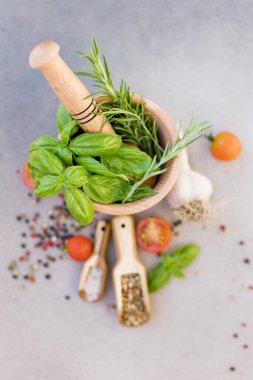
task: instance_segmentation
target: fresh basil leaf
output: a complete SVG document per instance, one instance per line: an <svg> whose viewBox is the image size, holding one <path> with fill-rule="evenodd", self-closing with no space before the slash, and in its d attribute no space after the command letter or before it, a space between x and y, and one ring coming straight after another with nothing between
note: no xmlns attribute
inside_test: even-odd
<svg viewBox="0 0 253 380"><path fill-rule="evenodd" d="M139 186L132 195L127 201L128 202L132 202L140 199L144 197L151 196L157 194L151 187L145 184L143 184Z"/></svg>
<svg viewBox="0 0 253 380"><path fill-rule="evenodd" d="M76 154L80 156L85 156L94 157L104 155L110 155L116 153L119 149L122 143L121 136L114 134L92 133L84 133L77 137L72 140L69 146L72 151Z"/></svg>
<svg viewBox="0 0 253 380"><path fill-rule="evenodd" d="M94 209L93 205L91 201L84 193L84 192L78 189L66 189L64 193L64 197L66 202L66 205L69 211L74 218L78 221L81 226L85 226L90 223L91 223L94 215Z"/></svg>
<svg viewBox="0 0 253 380"><path fill-rule="evenodd" d="M57 148L55 152L55 155L62 161L68 165L72 165L73 163L72 157L72 153L68 146L63 146L61 143Z"/></svg>
<svg viewBox="0 0 253 380"><path fill-rule="evenodd" d="M158 263L148 274L148 286L149 292L153 292L158 290L164 286L168 281L170 277L171 276L169 271L161 264L163 263Z"/></svg>
<svg viewBox="0 0 253 380"><path fill-rule="evenodd" d="M30 148L30 152L37 149L44 149L49 151L54 154L64 162L69 165L72 165L72 154L71 150L67 147L59 140L52 136L44 135L46 136L42 136L31 143Z"/></svg>
<svg viewBox="0 0 253 380"><path fill-rule="evenodd" d="M71 121L71 117L70 115L63 104L61 103L58 109L57 114L57 119L56 123L57 131L61 134L63 130L65 125L70 121Z"/></svg>
<svg viewBox="0 0 253 380"><path fill-rule="evenodd" d="M60 182L58 176L54 175L46 175L42 177L41 177L39 181L36 185L34 191L34 195L42 197L55 195L61 192L63 188L63 183Z"/></svg>
<svg viewBox="0 0 253 380"><path fill-rule="evenodd" d="M125 145L123 144L119 150L115 153L108 156L101 156L101 163L109 169L110 171L127 175L127 176L139 178L143 176L149 167L152 161L151 157L144 152L140 151L138 148L131 146Z"/></svg>
<svg viewBox="0 0 253 380"><path fill-rule="evenodd" d="M109 177L117 177L119 176L127 180L127 177L123 175L114 173L109 170L102 164L97 160L91 157L76 157L76 162L80 165L84 167L91 173L100 174Z"/></svg>
<svg viewBox="0 0 253 380"><path fill-rule="evenodd" d="M73 166L69 167L63 171L63 175L65 176L64 185L65 187L70 188L74 188L83 186L88 180L87 172L84 167L80 166Z"/></svg>
<svg viewBox="0 0 253 380"><path fill-rule="evenodd" d="M34 166L29 165L30 171L32 178L35 180L36 184L39 180L41 178L46 175L48 174L44 172L42 172L40 171L33 167Z"/></svg>
<svg viewBox="0 0 253 380"><path fill-rule="evenodd" d="M83 186L84 190L88 197L95 201L99 203L108 204L123 200L125 196L129 189L130 185L124 180L120 178L116 178L108 177L100 175L93 175L89 177L89 181Z"/></svg>
<svg viewBox="0 0 253 380"><path fill-rule="evenodd" d="M44 135L33 141L30 146L30 152L37 149L45 149L50 151L54 154L57 148L60 144L60 141L56 138L53 136L48 135Z"/></svg>
<svg viewBox="0 0 253 380"><path fill-rule="evenodd" d="M174 250L171 254L163 254L162 256L163 262L165 266L169 266L171 271L175 270L179 269L177 268L183 269L191 264L198 255L200 250L199 246L195 244L188 244Z"/></svg>
<svg viewBox="0 0 253 380"><path fill-rule="evenodd" d="M79 128L78 122L75 120L71 120L66 124L65 124L60 135L61 137L61 141L64 146L66 146L67 145L72 134L76 133Z"/></svg>
<svg viewBox="0 0 253 380"><path fill-rule="evenodd" d="M59 174L64 168L63 164L62 163L58 157L57 157L52 153L44 149L38 149L31 152L28 160L30 165L42 172L45 172L49 174Z"/></svg>
<svg viewBox="0 0 253 380"><path fill-rule="evenodd" d="M169 278L173 276L179 278L183 278L184 276L183 269L191 264L198 255L200 249L198 245L194 244L190 244L182 246L176 249L171 253L163 252L161 262L156 265L148 274L148 279L149 291L153 292L159 289L165 285L169 279Z"/></svg>

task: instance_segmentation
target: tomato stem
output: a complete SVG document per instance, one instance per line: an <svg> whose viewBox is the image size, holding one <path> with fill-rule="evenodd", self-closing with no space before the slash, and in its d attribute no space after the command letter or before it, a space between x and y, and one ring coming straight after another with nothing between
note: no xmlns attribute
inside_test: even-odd
<svg viewBox="0 0 253 380"><path fill-rule="evenodd" d="M204 137L211 142L215 141L214 140L214 135L211 133L207 134L205 134Z"/></svg>

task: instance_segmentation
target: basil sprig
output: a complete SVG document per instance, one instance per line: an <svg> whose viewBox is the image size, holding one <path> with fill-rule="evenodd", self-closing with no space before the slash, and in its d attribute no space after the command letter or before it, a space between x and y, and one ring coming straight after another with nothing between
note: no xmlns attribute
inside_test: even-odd
<svg viewBox="0 0 253 380"><path fill-rule="evenodd" d="M134 180L142 175L150 165L151 159L147 154L134 147L122 145L122 140L120 136L100 133L96 134L84 133L76 137L79 127L77 121L73 119L64 106L60 105L57 114L57 129L60 135L59 139L53 136L45 135L40 137L31 143L28 164L31 170L31 174L35 180L36 184L34 191L35 195L44 197L55 195L63 191L67 207L74 218L82 225L86 225L91 222L94 212L94 208L91 200L100 203L107 204L122 202L128 193ZM133 201L154 194L153 190L143 183L128 201Z"/></svg>
<svg viewBox="0 0 253 380"><path fill-rule="evenodd" d="M29 165L32 174L35 174L36 184L34 191L36 196L43 196L41 197L56 195L65 189L64 195L68 209L74 218L82 225L86 225L91 222L94 214L93 204L80 188L88 182L88 174L84 167L80 166L71 166L65 169L64 166L58 157L52 153L44 149L36 149L31 152L29 158Z"/></svg>
<svg viewBox="0 0 253 380"><path fill-rule="evenodd" d="M153 269L149 271L148 276L148 284L149 292L154 292L158 290L164 286L168 282L171 277L183 278L184 276L183 269L190 265L195 259L198 255L200 250L199 246L195 244L188 244L176 249L170 253L164 252L162 253L161 260Z"/></svg>

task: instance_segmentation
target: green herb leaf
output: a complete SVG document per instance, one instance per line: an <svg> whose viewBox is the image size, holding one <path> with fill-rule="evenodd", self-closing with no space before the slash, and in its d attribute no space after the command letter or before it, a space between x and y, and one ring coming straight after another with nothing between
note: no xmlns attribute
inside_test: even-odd
<svg viewBox="0 0 253 380"><path fill-rule="evenodd" d="M149 292L153 292L158 290L164 286L168 281L171 276L170 271L165 268L161 262L155 266L148 274L148 286Z"/></svg>
<svg viewBox="0 0 253 380"><path fill-rule="evenodd" d="M200 249L198 245L194 244L188 244L176 249L170 254L166 252L162 253L162 258L161 262L156 265L153 269L149 271L148 276L148 283L149 291L152 292L159 290L161 288L168 282L169 278L173 276L179 278L183 278L184 276L183 269L191 264L198 255Z"/></svg>
<svg viewBox="0 0 253 380"><path fill-rule="evenodd" d="M158 193L151 188L151 187L145 184L142 184L141 186L137 188L133 195L128 199L128 202L131 202L136 201L144 197L148 196L152 196Z"/></svg>
<svg viewBox="0 0 253 380"><path fill-rule="evenodd" d="M41 149L45 149L50 151L54 154L57 148L60 144L60 141L56 138L52 136L48 135L43 135L45 136L42 136L33 141L30 145L30 152L32 152L34 150Z"/></svg>
<svg viewBox="0 0 253 380"><path fill-rule="evenodd" d="M93 175L89 177L89 181L83 186L84 190L88 197L97 202L105 204L115 203L113 202L121 201L124 197L129 188L129 183L119 178L112 178L100 175Z"/></svg>
<svg viewBox="0 0 253 380"><path fill-rule="evenodd" d="M38 149L31 152L28 160L30 165L35 168L39 170L40 172L44 172L48 174L59 174L64 168L63 164L62 163L58 157L57 157L52 153L44 149Z"/></svg>
<svg viewBox="0 0 253 380"><path fill-rule="evenodd" d="M66 124L65 124L60 135L61 135L61 141L64 146L66 146L69 142L71 135L72 135L77 132L77 131L79 128L78 122L75 120L71 120Z"/></svg>
<svg viewBox="0 0 253 380"><path fill-rule="evenodd" d="M89 224L92 220L94 215L94 208L92 203L90 199L86 196L82 190L76 189L66 189L64 195L67 207L72 216L78 221L81 226L85 226Z"/></svg>
<svg viewBox="0 0 253 380"><path fill-rule="evenodd" d="M63 187L63 185L59 180L58 176L54 175L46 175L42 177L41 177L34 190L34 194L41 197L50 196L58 194L62 191Z"/></svg>
<svg viewBox="0 0 253 380"><path fill-rule="evenodd" d="M122 174L117 174L112 172L108 169L102 164L97 160L91 157L76 157L76 162L80 165L84 167L86 169L91 173L100 174L109 177L117 177L119 176L125 179L126 180L128 180L127 177Z"/></svg>
<svg viewBox="0 0 253 380"><path fill-rule="evenodd" d="M49 151L54 154L64 162L68 165L72 165L72 153L70 149L66 146L63 145L62 141L59 140L52 136L46 135L40 137L31 143L30 148L30 152L31 152L38 149L44 149Z"/></svg>
<svg viewBox="0 0 253 380"><path fill-rule="evenodd" d="M68 165L72 165L73 163L72 157L72 153L68 146L63 146L61 143L57 148L55 152L54 152L57 157L62 161Z"/></svg>
<svg viewBox="0 0 253 380"><path fill-rule="evenodd" d="M32 171L30 172L32 177L35 181L37 183L40 179L41 178L46 175L47 175L47 173L39 171L39 170L30 165L29 166L30 170Z"/></svg>
<svg viewBox="0 0 253 380"><path fill-rule="evenodd" d="M57 114L57 119L56 124L57 130L59 133L60 134L62 133L65 125L70 121L71 121L71 117L70 115L63 104L61 103L58 109Z"/></svg>
<svg viewBox="0 0 253 380"><path fill-rule="evenodd" d="M107 167L110 171L127 175L127 176L139 178L143 176L143 175L147 170L150 165L151 161L151 157L144 152L140 151L138 148L131 146L125 145L123 144L119 150L115 153L108 156L102 156L101 159L102 164Z"/></svg>
<svg viewBox="0 0 253 380"><path fill-rule="evenodd" d="M72 188L81 187L88 181L87 172L84 167L80 166L72 166L70 167L69 167L63 171L63 175L64 175L66 179L64 181L64 186L68 188Z"/></svg>
<svg viewBox="0 0 253 380"><path fill-rule="evenodd" d="M108 121L112 122L117 133L121 135L124 141L137 143L140 148L152 156L156 155L159 160L162 150L159 144L157 136L157 124L149 118L149 113L145 111L144 103L143 100L140 104L136 104L132 101L133 95L129 87L123 79L121 82L120 89L116 90L114 86L105 56L101 60L100 53L101 49L99 48L95 39L93 37L91 48L86 54L79 52L79 54L91 63L91 67L86 67L77 74L94 78L94 86L98 88L98 93L103 97L109 97L113 100L111 104L102 101L98 107L102 110Z"/></svg>
<svg viewBox="0 0 253 380"><path fill-rule="evenodd" d="M76 154L80 156L87 156L92 157L104 155L110 155L116 153L119 149L122 143L121 137L115 134L91 133L85 133L77 137L72 140L69 146L72 151Z"/></svg>

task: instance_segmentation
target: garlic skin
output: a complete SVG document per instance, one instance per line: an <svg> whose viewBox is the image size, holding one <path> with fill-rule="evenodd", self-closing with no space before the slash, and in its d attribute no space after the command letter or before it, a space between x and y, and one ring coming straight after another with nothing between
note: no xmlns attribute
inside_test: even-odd
<svg viewBox="0 0 253 380"><path fill-rule="evenodd" d="M167 197L168 202L171 208L176 208L178 207L194 201L207 202L210 198L213 192L213 188L212 184L208 178L201 174L191 169L188 158L188 154L186 148L180 153L181 163L181 170L178 178L173 188Z"/></svg>

